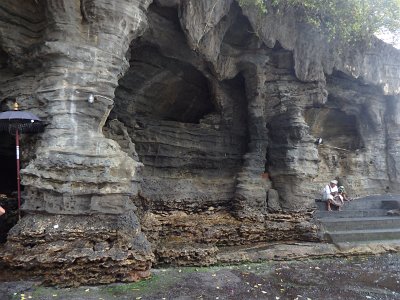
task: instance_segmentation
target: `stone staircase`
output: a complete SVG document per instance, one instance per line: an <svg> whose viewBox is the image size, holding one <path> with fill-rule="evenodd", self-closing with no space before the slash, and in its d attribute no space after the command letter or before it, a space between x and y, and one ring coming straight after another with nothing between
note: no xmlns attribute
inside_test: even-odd
<svg viewBox="0 0 400 300"><path fill-rule="evenodd" d="M388 215L388 211L400 208L400 195L395 195L388 194L384 195L375 195L356 199L350 202L346 202L341 211L327 211L325 202L316 201L317 210L314 214L314 218L320 223L322 237L326 240L335 244L340 248L347 248L358 245L361 243L375 243L400 244L400 216Z"/></svg>

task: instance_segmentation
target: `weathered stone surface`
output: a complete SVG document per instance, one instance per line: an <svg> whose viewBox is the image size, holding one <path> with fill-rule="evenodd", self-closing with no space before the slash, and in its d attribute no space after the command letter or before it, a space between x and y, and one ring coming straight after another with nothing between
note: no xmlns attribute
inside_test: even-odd
<svg viewBox="0 0 400 300"><path fill-rule="evenodd" d="M312 223L312 213L282 213L268 214L262 219L237 219L228 212L210 210L203 213L189 213L174 211L167 213L146 213L142 219L143 230L153 245L158 263L169 263L177 265L184 265L193 264L198 265L214 263L218 261L216 256L224 247L238 245L251 245L264 242L279 241L318 241L317 226Z"/></svg>
<svg viewBox="0 0 400 300"><path fill-rule="evenodd" d="M5 61L0 82L1 97L22 99L21 106L38 113L48 124L35 149L36 156L22 172L26 201L23 208L33 214L23 218L16 226L13 232L21 232L26 240L37 246L22 254L25 243L10 236L3 256L10 267L24 266L23 261L33 261L36 271L45 270L47 266L54 269L48 279L53 282L74 281L90 282L115 280L114 274L121 273L125 280L135 279L134 271L146 272L150 267L152 253L145 238L141 236L142 241L135 245L123 244L129 240L119 240L120 244L115 253L105 252L100 257L92 258L86 253L78 264L75 259L63 259L79 250L78 245L89 243L98 236L98 232L89 228L86 222L79 228L74 227L69 233L69 244L64 246L64 238L54 234L49 241L50 233L45 232L43 239L36 234L36 228L24 225L29 220L36 226L45 226L40 222L41 212L50 213L46 222L51 224L62 215L80 215L71 219L83 221L89 215L101 215L115 214L107 220L108 227L117 226L125 213L133 212L134 206L131 199L137 195L140 179L137 175L142 165L128 156L116 142L105 138L100 131L113 104L112 97L118 79L128 66L125 54L131 40L141 34L146 26L145 10L150 1L3 1L0 10L5 16L0 26L0 44ZM46 261L37 260L46 249L51 249L53 244L61 246L60 259L49 254ZM55 269L68 269L69 264L77 265L70 277L56 276ZM100 94L92 105L87 101L89 93ZM127 253L129 248L142 253L143 259ZM103 279L98 279L93 275L85 276L85 272L94 274L102 270ZM135 222L133 232L140 231L139 223ZM107 261L100 270L96 262ZM6 29L10 22L15 30ZM31 103L26 95L34 95ZM77 233L81 230L89 232L83 235ZM94 227L101 226L99 221ZM24 34L31 38L25 39Z"/></svg>
<svg viewBox="0 0 400 300"><path fill-rule="evenodd" d="M88 216L84 218L77 216L27 215L9 232L8 242L2 252L2 260L5 268L9 267L28 270L33 275L44 275L45 283L52 284L71 285L84 283L89 284L119 281L134 281L149 276L149 269L153 260L153 256L146 238L140 231L140 226L135 214L131 211L117 217L100 215L96 216Z"/></svg>
<svg viewBox="0 0 400 300"><path fill-rule="evenodd" d="M140 159L147 167L143 170L143 182L141 195L160 210L182 209L195 210L203 210L211 206L229 206L235 191L235 175L238 171L246 146L246 98L241 77L221 82L215 79L206 69L206 61L202 60L186 45L185 38L177 22L177 12L169 8L161 8L153 4L148 14L150 28L142 38L132 45L130 59L131 67L120 83L116 91L116 103L112 113L112 118L117 118L124 123L134 142ZM169 42L171 38L177 41L175 45ZM223 109L224 119L221 115L220 109Z"/></svg>
<svg viewBox="0 0 400 300"><path fill-rule="evenodd" d="M329 42L327 38L304 25L298 22L295 11L291 10L287 10L284 17L270 13L265 15L260 13L255 9L251 7L245 7L244 12L262 40L269 47L274 47L277 41L284 48L293 52L294 64L294 69L298 78L303 81L324 81L326 74L331 74L335 71L340 71L354 78L361 78L371 84L381 87L386 94L399 94L399 80L400 70L398 62L400 54L398 50L387 44L377 39L371 40L371 45L363 44L354 47L342 42Z"/></svg>
<svg viewBox="0 0 400 300"><path fill-rule="evenodd" d="M278 192L274 189L270 189L268 190L267 201L268 209L274 211L278 211L282 209L280 205L279 196Z"/></svg>
<svg viewBox="0 0 400 300"><path fill-rule="evenodd" d="M33 269L49 271L53 266L74 270L69 277L61 278L51 275L54 282L71 281L94 282L92 275L100 270L93 261L106 261L99 282L113 281L113 274L126 274L116 280L130 280L130 270L140 278L148 269L154 253L159 263L188 264L210 264L217 261L218 247L291 240L318 241L317 228L311 217L315 199L324 183L336 177L353 197L388 192L399 193L399 137L400 52L378 40L356 48L340 43L335 44L298 21L293 10L282 15L262 14L251 8L241 9L236 1L193 0L43 1L5 1L0 3L0 96L4 110L17 98L23 108L38 114L48 124L44 133L30 141L23 163L24 209L28 214L12 230L4 252L5 260L10 267L23 265L22 261L31 262ZM65 233L52 231L51 226L61 218L69 226ZM107 227L119 246L109 252ZM128 226L125 238L118 240L119 225ZM42 249L57 249L54 253L37 260ZM149 247L134 214L137 214L153 249ZM94 104L87 101L89 93L96 94ZM317 147L314 141L321 136L324 142ZM127 212L132 217L121 223ZM34 246L29 250L24 240ZM67 239L65 249L59 246ZM131 241L140 236L140 243Z"/></svg>

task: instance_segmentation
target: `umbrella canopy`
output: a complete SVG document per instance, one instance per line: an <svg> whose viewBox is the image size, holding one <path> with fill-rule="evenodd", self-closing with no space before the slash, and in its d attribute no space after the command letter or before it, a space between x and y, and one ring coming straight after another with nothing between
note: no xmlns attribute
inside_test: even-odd
<svg viewBox="0 0 400 300"><path fill-rule="evenodd" d="M44 128L44 124L38 117L31 113L26 111L21 111L16 110L12 111L0 112L0 131L7 131L11 133L15 133L17 129L21 133L29 133L42 132Z"/></svg>

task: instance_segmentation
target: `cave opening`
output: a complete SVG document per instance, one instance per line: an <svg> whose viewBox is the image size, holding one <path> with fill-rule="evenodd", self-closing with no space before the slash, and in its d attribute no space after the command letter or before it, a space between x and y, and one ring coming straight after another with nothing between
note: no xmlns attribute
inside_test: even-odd
<svg viewBox="0 0 400 300"><path fill-rule="evenodd" d="M0 170L0 194L3 195L11 196L13 192L17 190L17 185L16 178L17 178L15 154L15 136L11 135L6 132L0 132L0 158L2 162L2 166Z"/></svg>
<svg viewBox="0 0 400 300"><path fill-rule="evenodd" d="M351 115L344 112L337 108L312 108L305 111L305 118L306 122L310 127L310 133L317 138L322 138L327 147L329 146L352 151L359 149L363 147L363 143L361 135L359 131L359 126L357 118L355 115Z"/></svg>
<svg viewBox="0 0 400 300"><path fill-rule="evenodd" d="M240 49L247 49L245 50L254 49L259 49L262 42L261 42L246 16L244 16L238 4L234 2L232 4L231 11L236 12L237 15L235 21L231 25L224 36L223 43L235 48Z"/></svg>
<svg viewBox="0 0 400 300"><path fill-rule="evenodd" d="M129 141L112 135L107 136L117 141L128 154L127 143L133 144L139 160L144 164L141 196L147 199L147 208L160 211L176 210L199 211L206 210L211 207L229 207L234 194L236 181L235 176L241 169L248 144L247 119L247 101L244 75L240 73L231 79L219 80L210 70L208 62L188 46L186 37L182 30L176 8L161 7L155 3L148 8L149 28L144 35L132 42L128 55L130 67L121 80L115 92L115 104L106 127L116 120L126 128Z"/></svg>
<svg viewBox="0 0 400 300"><path fill-rule="evenodd" d="M15 144L15 135L12 135L6 132L0 132L0 159L1 163L0 174L0 205L6 210L6 214L0 218L0 243L5 243L8 232L17 222L17 198L15 194L17 190L17 180Z"/></svg>
<svg viewBox="0 0 400 300"><path fill-rule="evenodd" d="M146 123L146 119L177 122L181 123L198 124L203 117L217 110L213 99L209 80L204 74L204 64L200 62L195 52L190 49L188 45L180 24L177 7L165 7L153 2L149 7L148 14L149 28L143 36L132 41L128 54L130 66L129 70L120 81L115 93L116 97L115 105L111 117L116 113L121 121L126 124L130 123L133 119L140 124Z"/></svg>
<svg viewBox="0 0 400 300"><path fill-rule="evenodd" d="M124 78L121 79L118 89L116 91L116 96L121 99L129 97L132 101L128 104L126 100L116 101L115 107L115 111L122 111L127 107L130 111L134 111L136 116L144 118L148 117L159 120L198 124L203 117L216 110L213 103L207 78L193 66L185 62L162 55L157 47L148 44L144 44L133 48L130 63L130 69Z"/></svg>

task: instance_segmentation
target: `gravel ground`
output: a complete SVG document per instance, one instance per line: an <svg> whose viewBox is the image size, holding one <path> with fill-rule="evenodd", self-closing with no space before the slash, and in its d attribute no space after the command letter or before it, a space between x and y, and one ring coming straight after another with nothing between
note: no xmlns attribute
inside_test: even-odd
<svg viewBox="0 0 400 300"><path fill-rule="evenodd" d="M86 300L135 299L181 299L230 299L234 300L267 299L301 299L400 299L400 253L376 256L369 256L361 257L278 262L269 262L253 264L244 264L236 266L224 266L201 268L177 268L155 269L151 279L137 283L127 284L114 284L98 286L71 288L65 288L43 287L34 282L0 282L0 300L15 299L23 300L32 299L82 299Z"/></svg>

